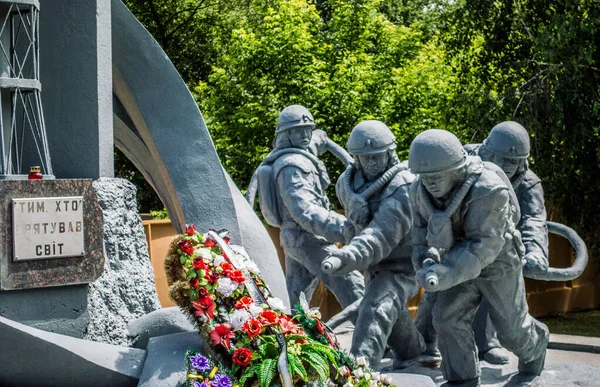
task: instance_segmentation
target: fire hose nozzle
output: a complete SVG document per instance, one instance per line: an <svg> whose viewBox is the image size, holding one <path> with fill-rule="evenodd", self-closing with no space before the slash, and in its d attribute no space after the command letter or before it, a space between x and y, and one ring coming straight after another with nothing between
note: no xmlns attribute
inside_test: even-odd
<svg viewBox="0 0 600 387"><path fill-rule="evenodd" d="M439 278L436 273L429 273L426 277L425 281L430 287L434 288L438 286L439 282ZM425 269L427 269L438 262L431 258L427 258L423 261L422 266Z"/></svg>
<svg viewBox="0 0 600 387"><path fill-rule="evenodd" d="M321 270L324 272L328 274L342 267L342 262L339 258L335 257L328 257L322 262L321 266Z"/></svg>

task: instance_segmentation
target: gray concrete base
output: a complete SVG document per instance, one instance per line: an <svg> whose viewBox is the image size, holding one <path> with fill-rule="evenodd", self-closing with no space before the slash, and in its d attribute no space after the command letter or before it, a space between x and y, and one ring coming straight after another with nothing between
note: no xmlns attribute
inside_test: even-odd
<svg viewBox="0 0 600 387"><path fill-rule="evenodd" d="M149 342L150 338L167 335L185 332L196 332L197 329L187 316L177 307L167 307L147 314L132 321L128 325L128 335L132 342L134 348L146 349Z"/></svg>
<svg viewBox="0 0 600 387"><path fill-rule="evenodd" d="M586 348L580 352L552 349L548 349L545 369L540 376L525 383L517 377L518 367L518 359L510 353L510 363L506 365L491 365L484 361L480 363L482 371L481 385L490 387L511 386L520 386L527 385L539 387L590 386L599 386L600 364L600 354L592 352L596 345L600 343L600 339L563 335L551 335L551 341L555 346L559 343L565 348L575 349ZM384 374L391 375L398 386L439 386L445 382L439 369L429 369L416 365L400 371L383 372ZM350 348L352 339L353 327L349 322L334 330L342 347L346 349ZM419 384L423 379L412 380L416 375L430 380L431 384ZM386 358L382 362L381 368L391 367L392 361Z"/></svg>
<svg viewBox="0 0 600 387"><path fill-rule="evenodd" d="M571 386L590 387L599 385L600 365L600 354L594 354L583 352L579 352L555 350L548 350L545 369L540 376L534 379L528 384L524 384L517 378L518 366L518 359L510 353L510 363L502 366L489 364L483 361L480 363L482 371L481 385L491 387L528 385L538 387L560 387ZM413 366L393 375L401 375L405 373L413 373L430 376L438 387L444 382L443 376L439 370L433 370L417 366Z"/></svg>
<svg viewBox="0 0 600 387"><path fill-rule="evenodd" d="M147 351L84 340L40 330L0 317L0 386L58 386L65 387L98 386L124 387L137 385Z"/></svg>
<svg viewBox="0 0 600 387"><path fill-rule="evenodd" d="M148 355L138 385L140 387L159 387L178 386L181 382L185 381L185 354L188 349L197 349L204 353L209 353L202 349L204 345L200 336L195 332L187 332L150 338L147 351Z"/></svg>

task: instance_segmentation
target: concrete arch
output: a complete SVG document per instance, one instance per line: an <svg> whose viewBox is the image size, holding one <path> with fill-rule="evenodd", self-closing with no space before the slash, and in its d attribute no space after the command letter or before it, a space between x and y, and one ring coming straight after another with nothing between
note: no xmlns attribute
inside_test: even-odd
<svg viewBox="0 0 600 387"><path fill-rule="evenodd" d="M113 98L113 113L115 145L132 161L154 188L165 205L176 228L181 231L186 223L195 223L200 230L211 228L228 228L233 242L244 246L262 271L274 294L288 302L283 272L279 263L276 250L266 230L222 166L202 116L187 87L160 46L120 0L112 0Z"/></svg>

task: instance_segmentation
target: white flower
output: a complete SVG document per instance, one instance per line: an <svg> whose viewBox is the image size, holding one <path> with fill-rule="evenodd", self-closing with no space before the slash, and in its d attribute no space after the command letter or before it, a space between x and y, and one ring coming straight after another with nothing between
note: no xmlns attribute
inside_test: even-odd
<svg viewBox="0 0 600 387"><path fill-rule="evenodd" d="M264 311L265 310L261 307L253 303L249 306L249 310L251 314L255 317L259 315L260 313Z"/></svg>
<svg viewBox="0 0 600 387"><path fill-rule="evenodd" d="M373 371L372 376L375 381L377 381L381 380L381 376L379 372L374 372Z"/></svg>
<svg viewBox="0 0 600 387"><path fill-rule="evenodd" d="M378 382L374 380L371 380L369 384L369 387L376 387L378 386Z"/></svg>
<svg viewBox="0 0 600 387"><path fill-rule="evenodd" d="M282 300L276 297L272 297L267 299L267 302L271 309L278 311L280 311L286 313L288 312L286 307Z"/></svg>
<svg viewBox="0 0 600 387"><path fill-rule="evenodd" d="M206 248L199 248L198 250L198 254L203 258L208 259L212 259L212 257L210 249Z"/></svg>
<svg viewBox="0 0 600 387"><path fill-rule="evenodd" d="M346 376L348 374L349 370L347 366L343 366L339 368L338 371L341 375Z"/></svg>
<svg viewBox="0 0 600 387"><path fill-rule="evenodd" d="M253 316L244 309L236 309L229 317L229 321L233 331L235 331L240 330L245 322Z"/></svg>
<svg viewBox="0 0 600 387"><path fill-rule="evenodd" d="M218 281L218 286L215 290L224 296L229 297L238 287L238 283L234 282L234 281L228 278L220 278Z"/></svg>
<svg viewBox="0 0 600 387"><path fill-rule="evenodd" d="M391 376L385 376L383 377L386 384L391 385L393 382L393 380Z"/></svg>
<svg viewBox="0 0 600 387"><path fill-rule="evenodd" d="M216 267L217 267L222 263L226 262L226 259L221 255L216 255L216 256L213 261L213 265Z"/></svg>
<svg viewBox="0 0 600 387"><path fill-rule="evenodd" d="M353 384L352 384L348 382L344 384L343 387L353 387Z"/></svg>
<svg viewBox="0 0 600 387"><path fill-rule="evenodd" d="M365 356L360 356L356 358L356 364L359 366L363 366L368 367L368 362Z"/></svg>
<svg viewBox="0 0 600 387"><path fill-rule="evenodd" d="M356 377L361 378L364 376L364 373L362 369L360 368L358 368L353 371L353 372Z"/></svg>
<svg viewBox="0 0 600 387"><path fill-rule="evenodd" d="M244 262L244 263L248 271L254 274L260 274L260 271L258 267L254 261L248 260Z"/></svg>

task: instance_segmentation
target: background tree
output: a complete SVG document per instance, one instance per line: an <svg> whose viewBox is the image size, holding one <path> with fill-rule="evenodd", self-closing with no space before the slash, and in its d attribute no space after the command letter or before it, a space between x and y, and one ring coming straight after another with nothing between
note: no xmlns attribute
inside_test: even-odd
<svg viewBox="0 0 600 387"><path fill-rule="evenodd" d="M552 218L570 225L584 235L598 257L599 218L590 214L600 214L600 51L600 2L587 0L577 2L518 0L421 0L413 1L379 0L246 0L239 2L212 0L125 0L127 4L160 43L195 94L224 166L241 189L245 189L254 169L271 148L277 114L287 105L297 103L309 108L322 128L338 143L344 144L353 125L364 119L378 119L388 123L398 138L398 153L404 158L416 133L434 127L452 130L465 143L482 141L496 123L511 119L521 122L532 135L532 169L542 178ZM343 166L329 157L325 160L334 180Z"/></svg>

